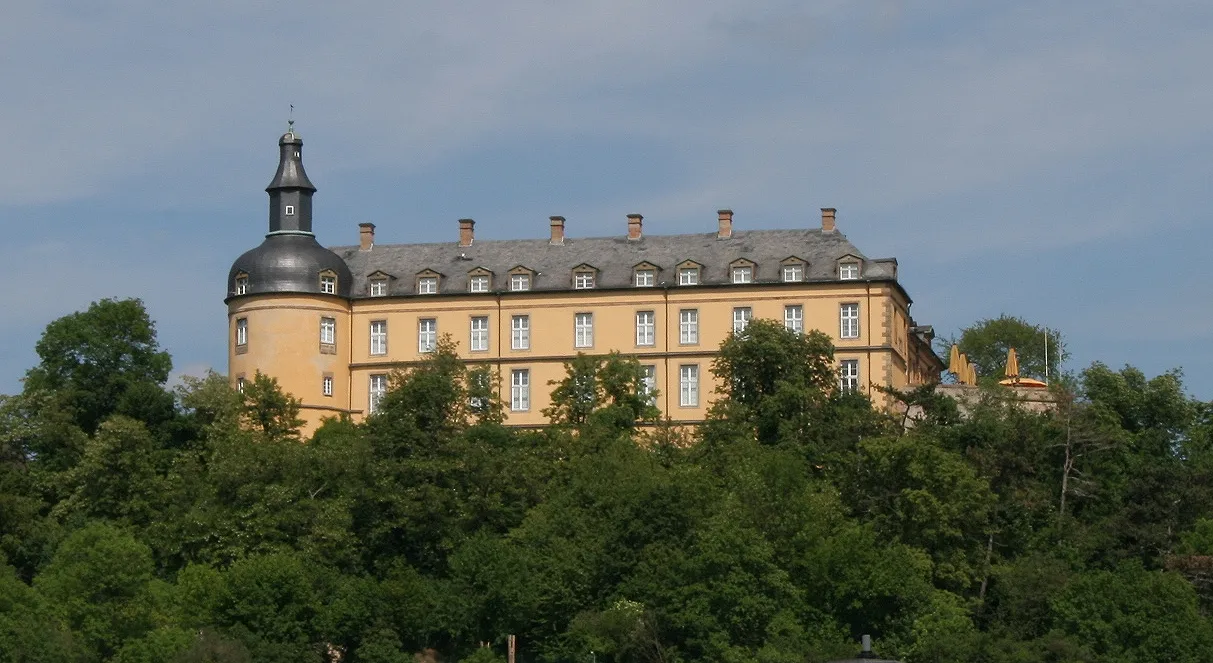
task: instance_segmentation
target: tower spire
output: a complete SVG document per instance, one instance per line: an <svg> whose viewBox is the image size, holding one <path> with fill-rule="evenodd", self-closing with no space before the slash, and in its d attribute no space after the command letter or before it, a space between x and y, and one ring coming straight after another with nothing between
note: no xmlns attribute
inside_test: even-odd
<svg viewBox="0 0 1213 663"><path fill-rule="evenodd" d="M276 174L266 190L270 197L269 224L270 233L289 233L312 234L312 196L316 190L305 172L302 161L302 140L294 130L293 109L292 105L287 132L279 139L280 159Z"/></svg>

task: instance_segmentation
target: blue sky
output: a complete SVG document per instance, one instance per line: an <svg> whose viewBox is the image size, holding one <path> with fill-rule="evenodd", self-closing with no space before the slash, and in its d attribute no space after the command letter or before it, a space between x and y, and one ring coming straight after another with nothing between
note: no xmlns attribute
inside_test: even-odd
<svg viewBox="0 0 1213 663"><path fill-rule="evenodd" d="M947 335L977 320L1008 313L1062 330L1069 341L1072 371L1099 359L1115 367L1131 362L1151 375L1180 366L1193 395L1213 400L1213 273L1207 261L1213 168L1213 4L1206 2L918 2L613 0L554 3L218 0L195 3L8 0L0 29L0 261L14 276L0 293L0 394L18 391L21 374L36 361L33 346L46 323L102 297L141 297L179 371L225 370L224 278L233 258L262 241L278 136L293 102L309 174L317 186L315 229L325 245L356 244L358 222L376 222L379 242L455 241L459 217L476 218L478 238L545 237L548 215L565 215L570 236L623 234L626 213L644 213L647 234L713 231L716 208L731 207L737 228L816 226L820 207L838 207L838 227L870 257L896 256L918 320Z"/></svg>

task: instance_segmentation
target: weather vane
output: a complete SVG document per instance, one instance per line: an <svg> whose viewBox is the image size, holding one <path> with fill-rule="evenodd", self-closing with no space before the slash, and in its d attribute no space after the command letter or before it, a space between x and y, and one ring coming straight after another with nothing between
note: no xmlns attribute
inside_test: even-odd
<svg viewBox="0 0 1213 663"><path fill-rule="evenodd" d="M294 122L293 117L293 111L294 107L293 104L289 104L288 125L288 132L293 134L293 126Z"/></svg>

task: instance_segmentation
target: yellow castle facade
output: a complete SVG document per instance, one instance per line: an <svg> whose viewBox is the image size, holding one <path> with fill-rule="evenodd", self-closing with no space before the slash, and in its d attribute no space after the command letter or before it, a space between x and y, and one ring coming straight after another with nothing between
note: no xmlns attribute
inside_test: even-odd
<svg viewBox="0 0 1213 663"><path fill-rule="evenodd" d="M898 388L936 381L944 365L931 349L932 329L915 323L910 314L911 299L898 281L896 259L868 259L837 230L834 208L822 208L820 226L778 230L735 230L731 210L718 210L714 232L682 235L645 235L641 214L628 215L616 236L578 238L567 234L564 217L549 217L547 238L524 240L476 240L474 220L460 219L449 243L377 245L372 223L359 226L357 244L324 248L312 233L311 198L315 191L302 166L302 141L292 129L279 140L280 164L270 187L269 232L261 245L236 259L228 276L229 374L237 387L260 371L276 378L283 389L300 400L308 431L325 418L345 413L359 419L373 412L392 372L422 362L441 336L450 335L466 362L496 370L509 425L544 425L552 383L565 377L565 364L579 353L600 354L616 351L639 359L663 416L676 424L701 422L716 393L710 365L722 341L756 318L776 319L796 331L819 329L834 338L841 388L867 392L874 384Z"/></svg>

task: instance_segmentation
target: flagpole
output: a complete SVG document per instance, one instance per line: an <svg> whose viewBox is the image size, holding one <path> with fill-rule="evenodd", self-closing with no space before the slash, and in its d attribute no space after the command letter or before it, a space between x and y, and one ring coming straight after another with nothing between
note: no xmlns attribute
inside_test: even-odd
<svg viewBox="0 0 1213 663"><path fill-rule="evenodd" d="M1048 384L1049 378L1048 351L1049 347L1049 330L1045 326L1044 360L1044 371L1045 383Z"/></svg>

